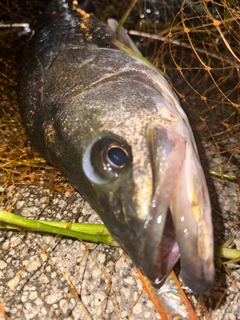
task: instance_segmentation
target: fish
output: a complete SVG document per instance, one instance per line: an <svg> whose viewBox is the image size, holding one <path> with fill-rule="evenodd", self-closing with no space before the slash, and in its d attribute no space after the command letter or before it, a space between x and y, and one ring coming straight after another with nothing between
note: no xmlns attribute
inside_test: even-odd
<svg viewBox="0 0 240 320"><path fill-rule="evenodd" d="M173 270L169 275L163 285L158 289L153 288L151 284L146 277L143 276L139 270L138 272L139 276L142 281L145 290L148 294L150 298L161 318L161 320L183 320L181 319L190 320L197 320L199 319L194 310L183 289L177 277Z"/></svg>
<svg viewBox="0 0 240 320"><path fill-rule="evenodd" d="M54 0L48 5L43 21L30 40L25 52L20 79L20 112L28 135L33 145L44 158L61 172L98 214L114 238L128 254L134 263L157 289L161 287L175 264L180 259L183 282L197 294L209 290L214 281L213 242L213 231L209 193L192 131L187 117L176 95L166 79L152 66L145 63L143 59L125 53L114 46L115 24L110 21L106 23L77 6L73 6L61 0ZM134 44L125 32L121 32L120 41L135 48Z"/></svg>

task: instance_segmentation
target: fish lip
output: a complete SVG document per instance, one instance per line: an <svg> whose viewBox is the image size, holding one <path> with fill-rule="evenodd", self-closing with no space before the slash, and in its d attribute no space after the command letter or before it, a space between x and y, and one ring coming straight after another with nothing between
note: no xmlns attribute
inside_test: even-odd
<svg viewBox="0 0 240 320"><path fill-rule="evenodd" d="M176 263L179 259L180 256L179 247L176 240L176 236L172 220L171 214L168 209L166 215L166 220L163 226L163 231L159 230L158 225L155 219L158 215L155 210L151 210L153 219L148 222L146 228L147 228L144 254L144 258L141 266L142 270L145 275L150 280L154 287L160 288ZM156 213L153 215L153 211Z"/></svg>
<svg viewBox="0 0 240 320"><path fill-rule="evenodd" d="M197 278L194 272L191 272L191 269L187 269L190 272L186 272L186 267L182 269L182 277L184 282L188 287L192 289L192 291L198 294L200 294L204 293L210 289L212 287L213 283L213 279L212 275L215 275L214 269L212 264L206 264L206 262L202 260L201 259L200 264L201 266L199 267L200 273L198 273Z"/></svg>
<svg viewBox="0 0 240 320"><path fill-rule="evenodd" d="M180 249L181 257L181 265L183 282L196 293L203 293L210 289L214 282L215 273L214 268L214 255L213 232L211 216L211 205L204 174L197 155L192 147L186 144L186 156L177 182L174 189L170 203L170 211L172 212L173 222L176 234L176 238Z"/></svg>
<svg viewBox="0 0 240 320"><path fill-rule="evenodd" d="M156 287L162 284L161 279L167 276L181 255L181 262L182 276L184 283L196 293L201 293L206 291L212 286L214 279L213 252L213 241L211 225L211 208L205 180L198 157L196 157L194 148L177 132L173 129L150 124L148 131L150 153L154 154L151 159L154 179L154 192L152 200L152 204L146 224L147 229L144 254L144 258L142 262L142 271ZM192 161L197 163L197 172L202 183L201 187L196 186L194 184L194 174L190 175L190 182L186 181L189 177L187 170L192 170ZM199 212L194 212L194 199L190 199L195 196L194 185L196 189L196 201L199 208ZM158 154L154 149L159 148L160 154L164 149L159 147L159 142L161 145L168 144L164 150L164 155ZM159 223L159 217L161 217L161 223ZM185 223L181 222L184 217ZM165 257L162 260L158 257ZM189 232L184 233L185 229ZM205 208L207 212L204 213Z"/></svg>
<svg viewBox="0 0 240 320"><path fill-rule="evenodd" d="M180 255L172 220L172 216L169 210L169 205L175 185L175 181L178 176L183 164L185 156L186 142L182 136L174 129L162 126L157 123L150 123L147 128L147 138L151 159L152 170L154 179L153 184L152 205L149 211L148 219L146 225L147 230L144 253L144 258L142 262L142 268L143 272L154 285L158 286L162 283L161 279L168 275L175 264L178 260ZM174 162L174 166L170 165Z"/></svg>
<svg viewBox="0 0 240 320"><path fill-rule="evenodd" d="M152 219L146 223L146 238L144 256L141 266L143 272L148 278L155 288L160 288L178 260L180 259L183 282L195 293L200 294L209 290L213 284L214 278L214 267L211 259L207 261L193 254L191 259L185 255L179 244L181 242L176 234L176 229L172 220L174 214L168 209L165 222L162 231L156 228L156 218L158 214L157 210L152 210ZM196 250L195 245L198 240L186 244L186 249L192 251Z"/></svg>

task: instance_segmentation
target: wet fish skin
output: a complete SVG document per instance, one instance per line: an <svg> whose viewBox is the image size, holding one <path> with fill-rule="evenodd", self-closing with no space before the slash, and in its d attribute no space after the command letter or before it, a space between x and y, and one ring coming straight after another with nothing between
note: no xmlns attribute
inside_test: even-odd
<svg viewBox="0 0 240 320"><path fill-rule="evenodd" d="M42 156L59 169L93 207L114 237L128 253L137 267L155 284L167 275L181 254L185 257L182 262L184 279L188 286L197 292L205 291L211 286L214 277L213 260L213 242L210 204L205 179L199 161L192 133L187 119L175 95L164 78L156 71L139 60L113 48L111 35L106 34L106 24L80 10L76 13L71 12L61 1L53 1L47 9L45 21L30 41L21 75L21 114L31 141ZM109 163L108 150L113 147L124 152L127 160L121 168ZM189 236L185 239L181 219L189 220L187 215L191 215L191 225L187 225ZM191 209L193 197L198 211ZM182 203L187 209L186 214L181 211ZM170 227L168 231L165 227L165 223ZM189 178L189 184L183 181ZM181 192L180 199L177 192Z"/></svg>
<svg viewBox="0 0 240 320"><path fill-rule="evenodd" d="M107 216L110 209L108 201L109 191L121 194L121 189L125 189L125 182L121 185L114 180L110 185L97 185L93 187L82 168L83 151L94 138L106 135L111 138L115 138L115 134L111 132L113 121L118 116L122 116L121 122L125 123L125 117L129 117L134 111L122 114L115 96L109 95L111 91L118 91L118 98L125 97L126 91L124 76L121 80L121 88L116 81L109 89L108 79L131 62L131 58L119 51L114 52L113 57L111 47L112 37L106 34L106 25L92 16L85 15L69 16L65 9L61 9L56 2L51 4L46 13L47 23L37 31L29 45L22 70L21 81L21 114L28 134L35 148L51 163L58 168L90 203L99 214L108 227L115 230L114 234L121 244L120 237L124 236L122 230L118 238L120 218L116 219L114 215ZM99 96L104 96L95 90L96 85L92 84L105 77L106 81L102 90L106 90L105 100L99 100ZM126 169L121 174L121 179L127 181L131 189L134 190L134 184L131 177L131 172ZM132 233L138 233L138 229L143 229L144 222L137 219L133 222ZM129 157L131 154L130 146L118 135L116 138L129 149ZM133 194L129 194L129 200L125 197L124 202L132 201ZM95 116L99 109L103 113L99 119L100 114ZM52 11L57 11L58 15L52 15ZM132 79L127 80L130 88ZM88 87L89 96L85 93ZM140 95L136 100L141 101ZM104 45L105 49L99 50ZM112 110L108 110L110 104ZM102 192L106 188L106 193ZM68 108L71 104L72 108Z"/></svg>

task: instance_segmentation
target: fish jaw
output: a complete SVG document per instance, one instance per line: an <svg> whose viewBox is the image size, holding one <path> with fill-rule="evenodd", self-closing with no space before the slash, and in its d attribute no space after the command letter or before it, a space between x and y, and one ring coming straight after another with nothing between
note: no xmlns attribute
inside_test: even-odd
<svg viewBox="0 0 240 320"><path fill-rule="evenodd" d="M150 150L152 167L154 180L154 190L152 203L152 207L145 226L147 230L146 237L144 256L142 264L142 271L156 286L161 285L163 281L181 255L181 265L183 281L189 287L196 293L201 293L207 291L213 283L214 279L213 250L213 232L211 218L211 207L205 179L194 144L184 138L178 131L173 128L162 127L152 123L148 128L147 138Z"/></svg>
<svg viewBox="0 0 240 320"><path fill-rule="evenodd" d="M180 174L174 190L170 205L170 209L172 213L174 227L181 254L181 263L182 275L184 283L197 293L202 293L206 291L212 286L214 279L214 266L213 261L214 255L213 232L211 217L211 206L205 178L197 156L193 148L187 144L186 157Z"/></svg>
<svg viewBox="0 0 240 320"><path fill-rule="evenodd" d="M172 218L169 211L169 205L175 185L176 178L181 171L182 166L185 157L186 143L182 136L174 129L161 126L157 123L151 123L147 129L147 139L151 157L154 190L152 199L152 203L145 227L147 229L145 247L145 252L142 267L144 273L155 285L159 285L162 281L170 272L172 268L178 260L180 256L179 248L176 240L176 236L173 227Z"/></svg>

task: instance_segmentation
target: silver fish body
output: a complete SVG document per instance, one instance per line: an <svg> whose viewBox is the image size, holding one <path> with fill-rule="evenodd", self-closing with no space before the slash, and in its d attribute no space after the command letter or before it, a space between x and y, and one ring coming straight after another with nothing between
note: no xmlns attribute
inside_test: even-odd
<svg viewBox="0 0 240 320"><path fill-rule="evenodd" d="M113 48L112 36L106 33L106 24L80 10L74 13L62 5L62 1L55 1L49 6L45 21L29 43L21 75L21 114L28 134L33 144L43 157L59 169L98 213L106 226L115 238L127 252L137 267L157 286L161 284L181 255L182 276L186 284L196 292L204 292L212 285L214 278L213 255L213 237L211 217L211 209L207 187L190 126L187 118L176 96L162 75L139 59Z"/></svg>

